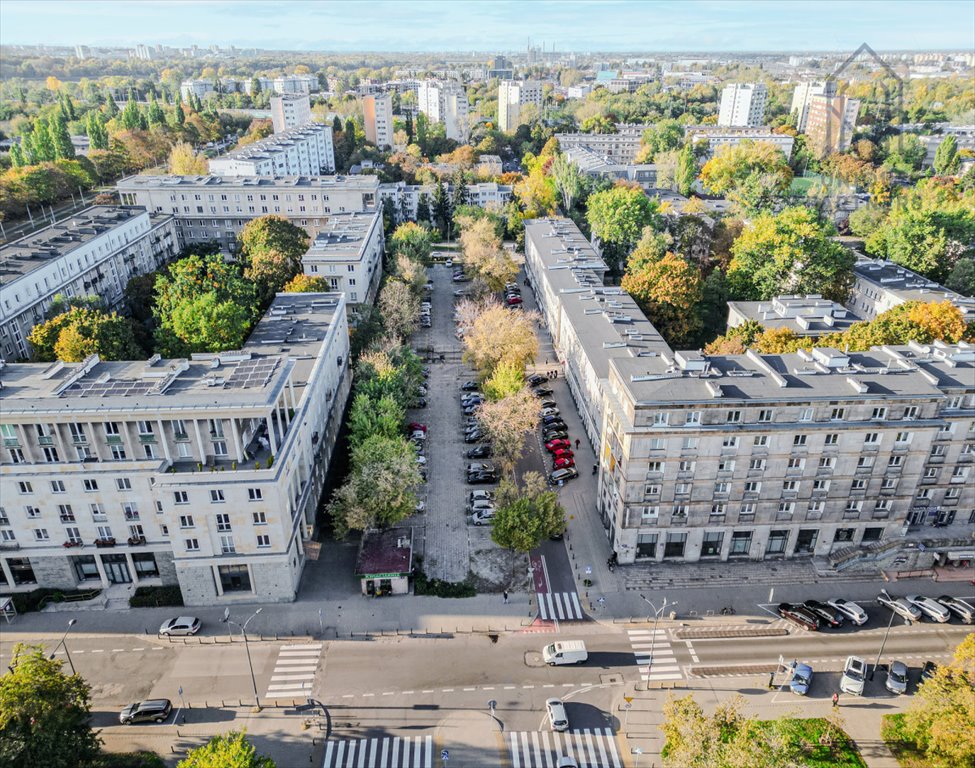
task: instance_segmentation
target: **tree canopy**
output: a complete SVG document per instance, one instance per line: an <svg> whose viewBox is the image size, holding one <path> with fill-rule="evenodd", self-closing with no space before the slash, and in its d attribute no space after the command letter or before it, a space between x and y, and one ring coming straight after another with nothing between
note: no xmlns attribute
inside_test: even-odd
<svg viewBox="0 0 975 768"><path fill-rule="evenodd" d="M275 763L271 758L257 754L255 747L246 738L244 732L230 731L230 732L212 737L206 744L193 750L182 760L178 763L177 768L275 768Z"/></svg>
<svg viewBox="0 0 975 768"><path fill-rule="evenodd" d="M535 472L527 472L524 477L520 489L507 481L502 482L497 494L497 507L492 529L492 540L500 546L518 552L525 553L536 547L547 538L564 532L566 527L565 512L559 503L557 493L548 488L544 477Z"/></svg>
<svg viewBox="0 0 975 768"><path fill-rule="evenodd" d="M97 353L102 360L111 361L140 359L144 353L136 339L134 325L129 319L96 308L84 307L69 307L64 312L34 326L28 337L34 351L33 358L39 361L61 360L65 362L80 362L90 355Z"/></svg>
<svg viewBox="0 0 975 768"><path fill-rule="evenodd" d="M638 241L645 227L652 226L659 230L658 201L649 199L640 187L620 185L594 193L587 200L587 220L594 236L600 240L607 261L617 272L621 270L624 260Z"/></svg>

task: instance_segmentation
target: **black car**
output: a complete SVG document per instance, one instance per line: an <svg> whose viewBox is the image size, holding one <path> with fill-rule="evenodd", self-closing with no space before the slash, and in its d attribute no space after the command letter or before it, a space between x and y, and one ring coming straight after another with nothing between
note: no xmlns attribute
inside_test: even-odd
<svg viewBox="0 0 975 768"><path fill-rule="evenodd" d="M482 431L478 430L473 430L465 433L464 440L465 443L475 443L479 442L483 440L485 436Z"/></svg>
<svg viewBox="0 0 975 768"><path fill-rule="evenodd" d="M549 388L545 387L535 387L532 391L535 396L539 397L543 397L551 395L553 391Z"/></svg>
<svg viewBox="0 0 975 768"><path fill-rule="evenodd" d="M492 454L492 447L486 443L481 445L478 445L467 451L466 456L468 459L489 458Z"/></svg>
<svg viewBox="0 0 975 768"><path fill-rule="evenodd" d="M783 618L790 621L804 629L811 631L815 631L819 629L820 623L818 617L802 606L789 603L780 603L777 608L778 614Z"/></svg>
<svg viewBox="0 0 975 768"><path fill-rule="evenodd" d="M556 401L549 399L542 399L539 404L541 408L554 408L558 407Z"/></svg>
<svg viewBox="0 0 975 768"><path fill-rule="evenodd" d="M937 671L938 665L934 662L929 660L924 663L920 676L921 681L932 679Z"/></svg>
<svg viewBox="0 0 975 768"><path fill-rule="evenodd" d="M544 442L549 442L556 439L568 439L568 433L566 429L547 429L543 434Z"/></svg>
<svg viewBox="0 0 975 768"><path fill-rule="evenodd" d="M830 606L822 602L815 600L808 600L803 603L803 607L817 617L823 623L834 628L842 626L844 622L843 616Z"/></svg>
<svg viewBox="0 0 975 768"><path fill-rule="evenodd" d="M475 472L467 474L467 484L492 484L497 482L497 476L495 472Z"/></svg>
<svg viewBox="0 0 975 768"><path fill-rule="evenodd" d="M557 469L550 474L549 481L551 485L556 485L578 477L578 471L573 467L562 468Z"/></svg>
<svg viewBox="0 0 975 768"><path fill-rule="evenodd" d="M474 381L468 381L461 385L460 389L464 392L471 392L478 391L479 387L478 382Z"/></svg>
<svg viewBox="0 0 975 768"><path fill-rule="evenodd" d="M172 708L171 702L167 699L156 699L137 702L126 707L120 712L119 720L121 724L131 724L145 722L163 723L168 717Z"/></svg>
<svg viewBox="0 0 975 768"><path fill-rule="evenodd" d="M427 407L427 402L425 398L419 398L412 403L412 408L421 409Z"/></svg>
<svg viewBox="0 0 975 768"><path fill-rule="evenodd" d="M543 426L545 430L560 429L567 429L567 426L560 416L553 416L543 418Z"/></svg>
<svg viewBox="0 0 975 768"><path fill-rule="evenodd" d="M539 374L534 374L528 377L527 382L530 386L535 387L539 386L549 380L546 376Z"/></svg>

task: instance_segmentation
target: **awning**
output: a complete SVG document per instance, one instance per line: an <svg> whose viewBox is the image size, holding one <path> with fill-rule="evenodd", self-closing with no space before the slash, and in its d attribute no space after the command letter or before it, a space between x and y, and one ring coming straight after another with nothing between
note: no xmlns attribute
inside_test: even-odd
<svg viewBox="0 0 975 768"><path fill-rule="evenodd" d="M946 552L946 558L949 560L975 560L975 550L969 550L965 551Z"/></svg>

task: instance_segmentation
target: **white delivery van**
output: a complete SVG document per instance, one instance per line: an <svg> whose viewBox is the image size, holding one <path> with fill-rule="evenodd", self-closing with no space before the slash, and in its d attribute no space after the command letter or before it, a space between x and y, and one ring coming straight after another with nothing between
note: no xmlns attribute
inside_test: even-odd
<svg viewBox="0 0 975 768"><path fill-rule="evenodd" d="M588 654L584 642L579 640L572 640L553 643L544 647L542 651L543 659L547 664L552 665L581 664L587 660Z"/></svg>

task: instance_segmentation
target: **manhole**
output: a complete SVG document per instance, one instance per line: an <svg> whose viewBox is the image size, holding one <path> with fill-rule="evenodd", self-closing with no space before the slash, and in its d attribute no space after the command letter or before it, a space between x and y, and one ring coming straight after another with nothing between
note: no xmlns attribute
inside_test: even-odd
<svg viewBox="0 0 975 768"><path fill-rule="evenodd" d="M605 675L600 675L600 680L602 684L622 684L624 681L623 676L619 674L609 674Z"/></svg>

